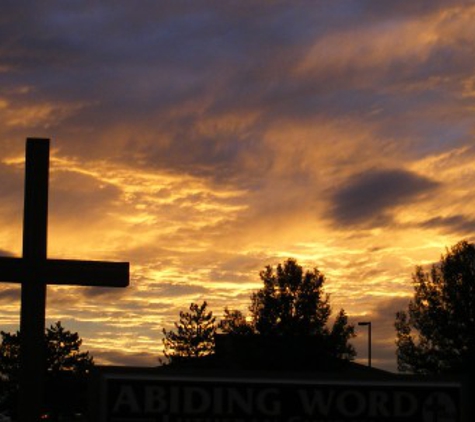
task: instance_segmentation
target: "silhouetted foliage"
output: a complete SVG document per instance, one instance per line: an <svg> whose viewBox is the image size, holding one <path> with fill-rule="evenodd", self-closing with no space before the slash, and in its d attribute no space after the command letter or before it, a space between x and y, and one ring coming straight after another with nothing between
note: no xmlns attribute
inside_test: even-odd
<svg viewBox="0 0 475 422"><path fill-rule="evenodd" d="M326 324L331 313L328 295L323 293L324 276L316 269L304 273L302 268L295 260L290 259L282 264L278 264L275 270L269 265L260 273L260 277L264 284L263 288L251 296L251 310L256 330L259 334L302 335L316 335L327 334Z"/></svg>
<svg viewBox="0 0 475 422"><path fill-rule="evenodd" d="M1 334L2 338L2 342L0 345L0 411L4 414L8 414L12 415L16 412L17 392L18 386L17 384L19 368L19 346L18 335L7 333L2 331Z"/></svg>
<svg viewBox="0 0 475 422"><path fill-rule="evenodd" d="M246 319L242 312L238 310L230 310L226 307L224 310L224 315L223 319L219 322L218 327L224 334L247 335L254 334L254 330L250 323L246 321Z"/></svg>
<svg viewBox="0 0 475 422"><path fill-rule="evenodd" d="M8 380L17 379L19 370L19 353L20 349L19 334L18 332L14 334L2 331L0 333L2 340L0 347L0 373L2 377Z"/></svg>
<svg viewBox="0 0 475 422"><path fill-rule="evenodd" d="M397 312L395 325L397 333L397 354L399 370L420 373L440 373L450 371L459 371L472 360L475 354L475 245L462 241L454 246L442 256L439 263L432 265L430 271L425 271L419 265L413 275L414 297L409 303L407 311Z"/></svg>
<svg viewBox="0 0 475 422"><path fill-rule="evenodd" d="M344 310L340 309L328 337L328 341L332 355L341 358L351 360L356 356L356 352L353 346L348 342L351 338L355 337L354 326L348 323L348 318Z"/></svg>
<svg viewBox="0 0 475 422"><path fill-rule="evenodd" d="M56 373L63 371L69 371L80 374L88 372L93 367L93 357L87 352L80 352L80 348L82 344L82 340L77 333L73 333L64 329L59 321L52 325L46 329L47 359L47 368L49 372Z"/></svg>
<svg viewBox="0 0 475 422"><path fill-rule="evenodd" d="M272 336L318 336L324 345L327 352L333 356L346 359L353 359L356 354L354 348L348 341L355 336L353 326L349 324L344 310L340 310L331 329L328 328L328 322L332 311L329 300L329 295L324 293L323 288L325 277L318 269L304 272L302 267L293 259L288 259L282 264L278 264L276 268L268 266L260 273L260 277L264 284L263 288L251 295L250 316L251 322L247 322L243 315L238 311L225 311L225 317L220 326L223 332L233 334L250 333Z"/></svg>
<svg viewBox="0 0 475 422"><path fill-rule="evenodd" d="M192 303L189 308L189 312L180 312L180 317L179 321L174 323L176 331L163 329L164 339L163 337L164 354L170 363L175 363L192 358L202 357L211 354L214 349L214 337L216 330L215 318L211 311L207 312L207 302L205 301L200 305Z"/></svg>
<svg viewBox="0 0 475 422"><path fill-rule="evenodd" d="M84 376L94 365L92 356L87 352L80 352L82 341L78 334L65 330L59 321L45 329L46 359L46 367L48 386L52 389L47 391L48 406L54 408L64 408L72 413L85 410L85 401L84 385L86 385ZM4 395L0 394L0 409L14 415L16 409L19 368L20 332L10 333L2 331L1 335L2 341L0 345L0 375L3 380L1 387ZM68 395L61 400L56 399L63 390L70 392L75 391L74 396ZM50 397L53 392L57 393Z"/></svg>
<svg viewBox="0 0 475 422"><path fill-rule="evenodd" d="M87 352L79 352L82 341L78 334L65 330L59 321L45 330L46 356L46 370L50 373L54 374L64 371L70 371L79 374L84 374L92 368L93 364L93 357ZM20 333L9 333L1 331L2 341L0 348L0 373L5 377L11 380L16 380L18 375L19 367Z"/></svg>

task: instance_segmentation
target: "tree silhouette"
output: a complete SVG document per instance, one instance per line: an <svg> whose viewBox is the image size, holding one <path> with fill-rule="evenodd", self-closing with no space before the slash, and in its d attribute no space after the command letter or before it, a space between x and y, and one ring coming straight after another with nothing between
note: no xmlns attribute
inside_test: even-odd
<svg viewBox="0 0 475 422"><path fill-rule="evenodd" d="M84 389L86 384L84 375L94 366L93 358L89 353L80 351L82 341L78 334L65 330L59 321L45 329L46 361L46 368L48 382L47 399L49 409L61 409L64 414L84 411L86 407L86 395ZM0 397L0 409L15 416L17 397L19 366L20 332L10 333L2 331L0 333L2 340L0 347L0 378L1 382Z"/></svg>
<svg viewBox="0 0 475 422"><path fill-rule="evenodd" d="M46 357L46 371L54 375L63 371L69 371L79 374L83 374L89 371L94 364L92 356L87 352L79 352L82 341L78 334L65 330L60 321L45 329ZM0 345L0 373L9 380L17 381L19 366L20 332L9 333L1 331L2 342Z"/></svg>
<svg viewBox="0 0 475 422"><path fill-rule="evenodd" d="M398 367L400 371L409 371L417 373L437 373L461 370L472 361L475 351L475 245L462 241L454 246L443 255L438 263L433 265L429 272L418 266L413 276L414 298L409 303L407 311L401 311L396 314L397 348Z"/></svg>
<svg viewBox="0 0 475 422"><path fill-rule="evenodd" d="M348 341L355 336L353 326L349 324L344 310L340 310L332 327L328 329L328 322L332 312L329 295L324 293L323 288L325 277L317 268L305 272L295 259L288 259L282 264L278 264L276 268L269 266L259 273L264 287L251 295L250 316L251 322L247 322L243 315L238 311L225 311L225 317L220 326L223 332L231 334L253 333L262 335L295 336L315 336L319 338L326 351L333 356L352 360L356 354L354 348Z"/></svg>
<svg viewBox="0 0 475 422"><path fill-rule="evenodd" d="M302 268L294 259L289 259L282 264L278 264L275 270L271 266L267 266L264 270L260 272L260 277L264 284L263 288L251 296L251 310L256 330L259 334L302 335L308 335L327 334L326 324L331 313L329 297L323 293L324 276L317 269L304 273Z"/></svg>
<svg viewBox="0 0 475 422"><path fill-rule="evenodd" d="M13 334L2 331L0 333L2 337L2 341L0 345L0 374L2 378L8 380L18 380L19 366L19 353L20 345L18 332Z"/></svg>
<svg viewBox="0 0 475 422"><path fill-rule="evenodd" d="M56 373L63 371L70 371L81 374L88 372L93 367L93 357L87 352L81 352L79 351L82 344L82 340L77 333L73 333L63 328L59 320L58 322L46 329L47 359L47 367L49 372Z"/></svg>
<svg viewBox="0 0 475 422"><path fill-rule="evenodd" d="M237 310L230 310L227 306L224 310L224 315L223 319L219 322L218 327L220 331L226 334L243 335L247 335L254 334L254 329L252 325L247 321L244 315L241 311Z"/></svg>
<svg viewBox="0 0 475 422"><path fill-rule="evenodd" d="M211 311L207 312L207 302L205 301L200 305L192 303L189 308L189 312L179 312L180 317L179 322L174 323L176 331L163 329L164 338L162 340L164 346L163 353L170 363L180 362L187 359L200 357L208 355L212 353L214 349L214 337L216 330L215 318Z"/></svg>

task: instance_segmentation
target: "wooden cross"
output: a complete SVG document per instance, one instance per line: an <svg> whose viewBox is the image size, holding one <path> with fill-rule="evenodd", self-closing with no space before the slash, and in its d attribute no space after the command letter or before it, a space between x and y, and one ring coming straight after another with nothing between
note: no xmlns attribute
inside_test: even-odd
<svg viewBox="0 0 475 422"><path fill-rule="evenodd" d="M47 259L47 221L48 199L49 157L49 139L38 139L28 138L26 144L23 249L23 258L0 257L0 280L21 283L20 358L19 414L21 422L36 422L40 420L43 406L45 355L44 344L46 293L47 284L92 286L125 287L129 285L129 262L111 262Z"/></svg>

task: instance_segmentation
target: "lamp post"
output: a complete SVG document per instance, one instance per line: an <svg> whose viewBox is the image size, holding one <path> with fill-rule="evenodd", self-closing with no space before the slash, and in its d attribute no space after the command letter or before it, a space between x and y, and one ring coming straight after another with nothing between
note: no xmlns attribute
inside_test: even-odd
<svg viewBox="0 0 475 422"><path fill-rule="evenodd" d="M370 321L366 321L364 322L358 322L358 325L361 326L368 326L368 367L372 368L371 367L372 365L371 363L371 359L372 355L371 350L371 339L372 329L372 325Z"/></svg>

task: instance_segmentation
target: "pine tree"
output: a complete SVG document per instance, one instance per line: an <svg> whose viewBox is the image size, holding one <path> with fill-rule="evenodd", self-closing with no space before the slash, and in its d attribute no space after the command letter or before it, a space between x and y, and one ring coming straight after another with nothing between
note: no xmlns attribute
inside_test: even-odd
<svg viewBox="0 0 475 422"><path fill-rule="evenodd" d="M59 321L52 325L46 329L46 333L45 337L47 346L47 367L49 372L56 373L63 371L71 371L77 373L86 373L93 365L93 359L89 352L80 352L80 348L82 344L82 340L77 333L73 333L64 329Z"/></svg>
<svg viewBox="0 0 475 422"><path fill-rule="evenodd" d="M86 408L86 394L84 394L85 375L94 365L93 358L89 353L80 351L82 341L78 334L65 330L59 321L45 329L46 359L45 368L50 393L55 391L48 405L55 409L61 408L64 413L84 412ZM10 333L1 331L2 341L0 345L0 412L4 411L14 415L16 410L17 402L19 368L20 332ZM60 391L67 391L72 392L61 399L56 399Z"/></svg>
<svg viewBox="0 0 475 422"><path fill-rule="evenodd" d="M179 322L174 323L176 331L163 329L164 338L162 340L164 346L163 353L170 363L182 362L187 359L201 357L213 353L214 349L214 337L216 330L215 318L211 311L207 312L207 302L205 301L200 305L192 303L189 308L189 312L180 312L180 317Z"/></svg>
<svg viewBox="0 0 475 422"><path fill-rule="evenodd" d="M60 321L45 329L46 357L46 371L52 374L56 374L62 371L69 371L79 374L83 374L90 370L94 364L92 356L87 352L80 352L82 341L78 334L65 330ZM10 380L16 380L18 376L19 366L20 336L20 332L12 333L2 332L1 333L2 341L0 345L0 374L4 377Z"/></svg>

